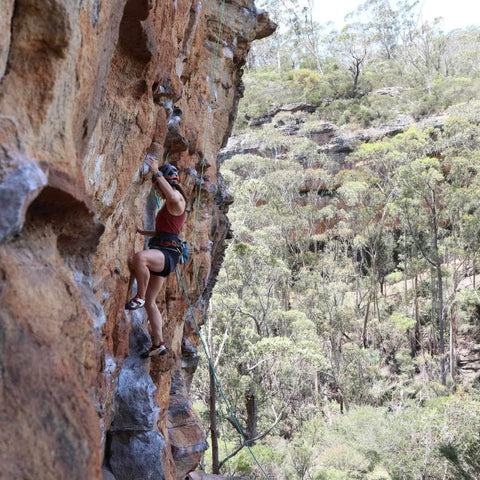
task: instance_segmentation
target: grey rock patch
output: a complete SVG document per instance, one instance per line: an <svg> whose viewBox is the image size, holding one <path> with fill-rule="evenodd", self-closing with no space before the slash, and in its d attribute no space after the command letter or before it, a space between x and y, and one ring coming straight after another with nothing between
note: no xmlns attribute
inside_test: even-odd
<svg viewBox="0 0 480 480"><path fill-rule="evenodd" d="M18 167L5 175L0 182L0 204L2 207L0 213L0 243L6 241L21 231L25 220L25 215L28 207L38 195L43 187L47 184L47 178L36 162L30 159L26 162L22 156L18 154Z"/></svg>

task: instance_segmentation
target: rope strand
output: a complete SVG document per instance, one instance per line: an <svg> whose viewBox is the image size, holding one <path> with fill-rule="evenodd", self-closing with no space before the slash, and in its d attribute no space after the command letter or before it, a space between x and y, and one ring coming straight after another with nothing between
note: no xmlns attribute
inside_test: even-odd
<svg viewBox="0 0 480 480"><path fill-rule="evenodd" d="M270 480L270 478L262 466L254 453L245 436L243 430L238 421L237 417L233 411L229 402L222 388L220 381L218 377L210 355L208 351L207 345L202 335L189 297L187 291L184 279L177 266L176 268L182 284L183 292L188 304L188 307L194 321L196 331L200 339L201 344L218 390L224 402L231 419L240 435L243 443L247 448L253 459L262 472L266 479Z"/></svg>

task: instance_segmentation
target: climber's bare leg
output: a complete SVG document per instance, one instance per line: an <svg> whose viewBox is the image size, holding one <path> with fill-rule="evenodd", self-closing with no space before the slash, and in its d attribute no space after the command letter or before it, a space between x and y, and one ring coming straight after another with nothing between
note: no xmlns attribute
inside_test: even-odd
<svg viewBox="0 0 480 480"><path fill-rule="evenodd" d="M147 288L151 279L156 276L150 274L150 271L159 272L163 271L165 264L165 259L164 255L161 251L153 249L137 252L134 257L133 262L137 284L137 294L141 299L146 299Z"/></svg>
<svg viewBox="0 0 480 480"><path fill-rule="evenodd" d="M166 277L162 277L154 275L150 275L150 278L146 292L145 301L145 306L151 326L153 339L153 344L157 346L163 343L163 321L162 316L156 304L156 300L165 282Z"/></svg>

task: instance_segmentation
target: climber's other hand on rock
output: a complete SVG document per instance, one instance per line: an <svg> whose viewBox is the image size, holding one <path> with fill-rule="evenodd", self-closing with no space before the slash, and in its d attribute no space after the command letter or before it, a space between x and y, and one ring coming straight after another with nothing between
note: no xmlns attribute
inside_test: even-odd
<svg viewBox="0 0 480 480"><path fill-rule="evenodd" d="M157 173L159 168L158 165L158 160L153 157L154 156L148 155L145 158L145 162L148 166L151 173L153 174Z"/></svg>

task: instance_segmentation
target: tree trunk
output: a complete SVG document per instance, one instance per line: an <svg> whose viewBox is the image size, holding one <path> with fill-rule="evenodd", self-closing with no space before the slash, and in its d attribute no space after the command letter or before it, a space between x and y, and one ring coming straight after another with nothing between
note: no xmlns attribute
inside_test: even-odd
<svg viewBox="0 0 480 480"><path fill-rule="evenodd" d="M441 262L437 267L438 296L438 314L439 336L439 352L441 359L441 380L443 385L446 385L445 351L444 326L444 315L443 310L444 306L443 301L443 277L441 269Z"/></svg>
<svg viewBox="0 0 480 480"><path fill-rule="evenodd" d="M404 295L405 315L409 316L408 315L408 288L407 261L407 257L406 236L406 231L404 231L404 242L403 240L404 246L404 279L403 277L404 283ZM416 273L415 275L415 282L416 280ZM415 291L415 296L416 294L416 289Z"/></svg>
<svg viewBox="0 0 480 480"><path fill-rule="evenodd" d="M249 442L249 446L254 444L250 441L258 436L257 425L258 411L258 407L255 393L251 387L246 396L247 425L247 439Z"/></svg>
<svg viewBox="0 0 480 480"><path fill-rule="evenodd" d="M414 278L414 306L415 328L414 349L413 356L416 356L416 353L419 347L421 348L422 344L421 339L421 334L419 308L419 303L418 298L419 300L418 289L418 275L419 274L415 273Z"/></svg>
<svg viewBox="0 0 480 480"><path fill-rule="evenodd" d="M216 415L216 389L214 375L212 367L211 366L209 370L210 382L210 424L211 438L212 460L212 474L219 474L219 463L218 440L217 422Z"/></svg>
<svg viewBox="0 0 480 480"><path fill-rule="evenodd" d="M370 292L366 307L366 309L364 317L363 329L362 336L362 340L363 348L367 348L367 328L369 316L371 301L371 294Z"/></svg>
<svg viewBox="0 0 480 480"><path fill-rule="evenodd" d="M428 72L426 75L426 83L428 95L432 93L431 78L430 74Z"/></svg>
<svg viewBox="0 0 480 480"><path fill-rule="evenodd" d="M476 263L474 258L473 261L473 290L476 290Z"/></svg>
<svg viewBox="0 0 480 480"><path fill-rule="evenodd" d="M210 413L210 428L211 438L212 460L212 474L219 474L219 462L218 439L216 408L216 385L215 381L214 368L212 363L209 364L209 381L210 395L209 399ZM209 348L210 358L213 358L213 346L212 319L209 323Z"/></svg>
<svg viewBox="0 0 480 480"><path fill-rule="evenodd" d="M455 353L454 349L455 341L455 317L452 313L450 320L449 335L449 355L450 359L449 370L450 376L453 382L455 375Z"/></svg>
<svg viewBox="0 0 480 480"><path fill-rule="evenodd" d="M435 265L437 277L437 302L438 312L437 310L439 333L439 353L441 358L440 363L440 369L442 385L446 385L445 352L444 325L444 310L443 287L442 261L439 250L438 243L439 234L438 229L438 220L436 212L436 198L434 193L432 193L432 201L433 209L432 211L434 242Z"/></svg>
<svg viewBox="0 0 480 480"><path fill-rule="evenodd" d="M358 62L354 62L353 71L353 86L355 90L357 89L360 72L360 65Z"/></svg>
<svg viewBox="0 0 480 480"><path fill-rule="evenodd" d="M277 65L277 72L280 73L281 73L282 68L281 65L281 47L280 43L281 43L279 38L277 38L277 49L276 53Z"/></svg>

